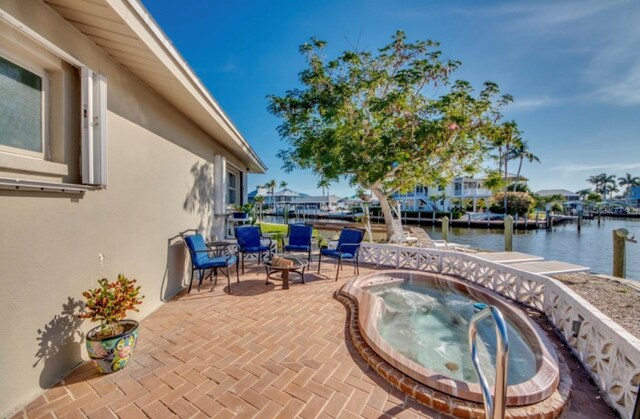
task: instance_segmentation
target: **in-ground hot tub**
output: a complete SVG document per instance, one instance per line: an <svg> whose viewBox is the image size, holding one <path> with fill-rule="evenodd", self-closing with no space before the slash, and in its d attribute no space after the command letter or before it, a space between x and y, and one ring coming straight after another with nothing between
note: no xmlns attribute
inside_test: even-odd
<svg viewBox="0 0 640 419"><path fill-rule="evenodd" d="M539 402L550 396L558 386L559 374L556 354L547 337L532 320L516 306L487 289L444 275L415 271L390 270L356 278L341 290L358 302L358 327L366 342L377 354L394 367L421 384L444 393L466 400L482 403L481 389L471 362L468 341L468 327L470 318L477 310L477 303L492 304L501 310L508 326L509 351L507 406L520 406ZM484 319L478 326L478 334L480 363L490 385L494 383L496 343L494 326L490 319Z"/></svg>

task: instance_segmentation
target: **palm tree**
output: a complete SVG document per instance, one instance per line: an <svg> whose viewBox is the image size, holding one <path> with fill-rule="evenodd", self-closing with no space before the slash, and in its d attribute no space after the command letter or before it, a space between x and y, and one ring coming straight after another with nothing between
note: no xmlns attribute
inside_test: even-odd
<svg viewBox="0 0 640 419"><path fill-rule="evenodd" d="M263 186L267 189L268 189L271 194L273 208L275 211L275 199L274 195L275 193L275 189L277 184L275 179L273 179L269 181Z"/></svg>
<svg viewBox="0 0 640 419"><path fill-rule="evenodd" d="M618 192L619 190L617 187L616 179L616 175L608 175L604 173L600 176L602 176L602 189L603 195L606 200L606 194L609 193L611 198L614 192Z"/></svg>
<svg viewBox="0 0 640 419"><path fill-rule="evenodd" d="M615 175L607 175L605 172L600 174L591 176L586 181L594 185L594 191L600 194L605 201L608 187L611 183L615 183Z"/></svg>
<svg viewBox="0 0 640 419"><path fill-rule="evenodd" d="M327 205L330 206L330 202L329 189L330 182L326 179L323 178L318 181L317 186L317 187L322 189L323 197L326 189L327 199Z"/></svg>
<svg viewBox="0 0 640 419"><path fill-rule="evenodd" d="M289 184L285 181L281 181L279 185L279 186L281 189L285 189L288 185Z"/></svg>
<svg viewBox="0 0 640 419"><path fill-rule="evenodd" d="M592 190L588 188L587 189L583 189L576 192L577 196L578 194L582 200L586 200L586 196L587 198L592 192Z"/></svg>
<svg viewBox="0 0 640 419"><path fill-rule="evenodd" d="M625 177L622 177L618 178L618 185L626 188L625 191L625 196L630 196L631 194L631 188L634 187L640 186L640 177L633 177L630 173L626 173Z"/></svg>
<svg viewBox="0 0 640 419"><path fill-rule="evenodd" d="M263 196L255 196L254 199L254 209L257 213L256 214L256 218L260 218L259 219L261 222L263 218L262 215L263 205L265 201L265 197Z"/></svg>
<svg viewBox="0 0 640 419"><path fill-rule="evenodd" d="M521 141L514 145L509 154L508 159L519 159L519 164L516 177L516 185L519 184L521 171L524 159L527 159L530 163L535 162L540 163L540 159L531 152L526 141Z"/></svg>

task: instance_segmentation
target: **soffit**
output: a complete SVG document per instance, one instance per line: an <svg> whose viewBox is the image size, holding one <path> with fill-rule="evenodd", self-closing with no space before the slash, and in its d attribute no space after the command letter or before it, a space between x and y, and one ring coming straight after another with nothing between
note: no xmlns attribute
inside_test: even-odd
<svg viewBox="0 0 640 419"><path fill-rule="evenodd" d="M231 152L253 172L264 172L266 168L257 155L186 63L142 5L136 0L44 0L47 4L112 57L203 129L207 133Z"/></svg>

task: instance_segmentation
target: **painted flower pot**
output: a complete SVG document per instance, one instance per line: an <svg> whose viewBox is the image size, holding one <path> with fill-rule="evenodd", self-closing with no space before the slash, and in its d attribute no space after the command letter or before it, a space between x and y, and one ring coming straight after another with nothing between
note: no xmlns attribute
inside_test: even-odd
<svg viewBox="0 0 640 419"><path fill-rule="evenodd" d="M96 337L100 330L100 326L92 329L86 336L86 346L89 356L99 372L106 374L118 371L122 369L129 363L138 338L139 323L133 320L123 320L119 323L124 326L124 332L116 336L105 338Z"/></svg>
<svg viewBox="0 0 640 419"><path fill-rule="evenodd" d="M248 218L248 214L244 212L233 212L233 218L236 219L246 219Z"/></svg>

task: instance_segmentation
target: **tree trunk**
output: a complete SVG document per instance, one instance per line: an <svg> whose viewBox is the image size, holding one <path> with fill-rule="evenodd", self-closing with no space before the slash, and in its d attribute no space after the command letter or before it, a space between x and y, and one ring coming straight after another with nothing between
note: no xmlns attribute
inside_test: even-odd
<svg viewBox="0 0 640 419"><path fill-rule="evenodd" d="M375 187L371 187L370 190L376 197L379 200L383 216L384 217L387 234L387 241L391 240L394 233L394 223L399 222L399 220L395 220L393 216L390 204L386 195L380 189ZM402 228L400 224L400 231Z"/></svg>
<svg viewBox="0 0 640 419"><path fill-rule="evenodd" d="M520 175L523 162L524 156L521 156L518 168L517 176L516 185L519 185L520 181Z"/></svg>

